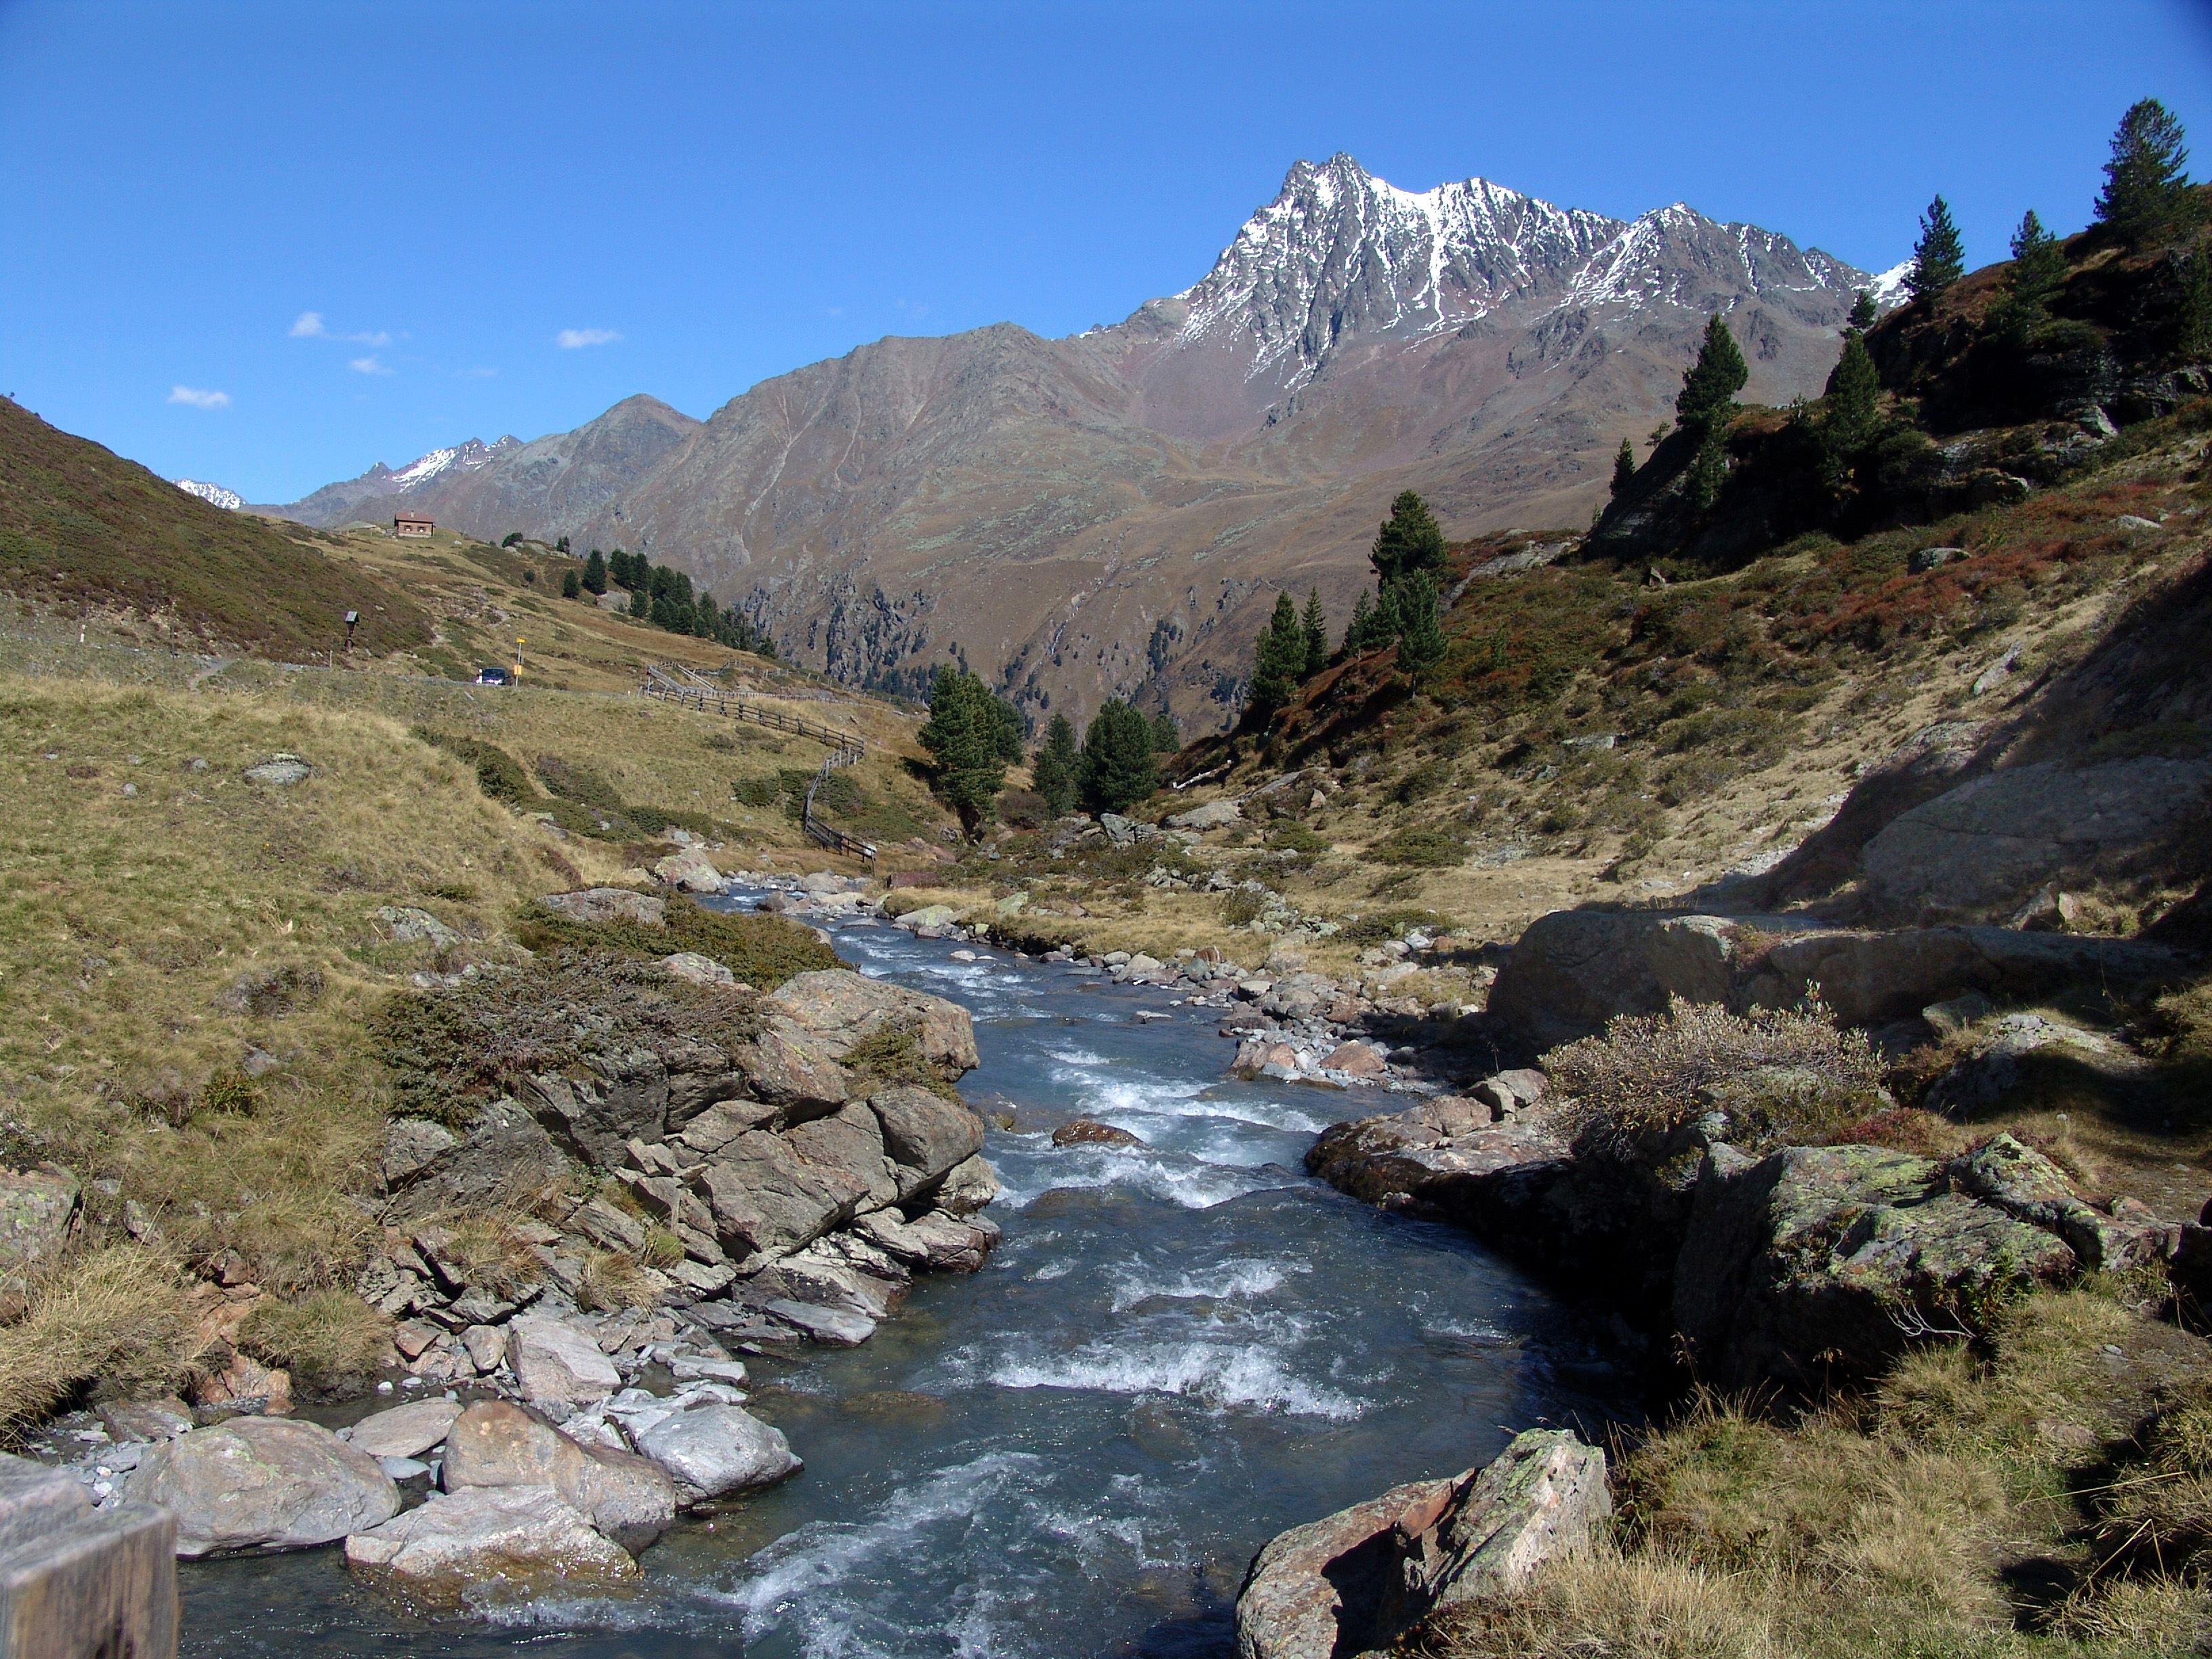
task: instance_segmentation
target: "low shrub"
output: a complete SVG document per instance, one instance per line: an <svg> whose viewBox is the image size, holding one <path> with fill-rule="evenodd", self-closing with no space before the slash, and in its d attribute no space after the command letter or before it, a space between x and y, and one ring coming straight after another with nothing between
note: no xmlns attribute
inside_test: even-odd
<svg viewBox="0 0 2212 1659"><path fill-rule="evenodd" d="M732 797L742 805L755 808L764 808L774 805L781 792L781 784L775 776L756 776L739 780L732 787Z"/></svg>
<svg viewBox="0 0 2212 1659"><path fill-rule="evenodd" d="M1218 914L1222 923L1231 927L1243 927L1258 919L1266 907L1267 894L1240 889L1229 893L1222 902Z"/></svg>
<svg viewBox="0 0 2212 1659"><path fill-rule="evenodd" d="M664 926L657 927L627 920L599 924L578 922L538 903L525 907L518 918L517 939L532 951L562 947L656 961L677 951L693 951L727 966L738 981L766 994L798 974L841 966L841 959L809 929L775 915L709 910L686 896L671 894L666 899Z"/></svg>
<svg viewBox="0 0 2212 1659"><path fill-rule="evenodd" d="M862 1078L890 1085L914 1085L957 1103L960 1098L953 1083L923 1056L914 1032L886 1024L854 1042L841 1063Z"/></svg>
<svg viewBox="0 0 2212 1659"><path fill-rule="evenodd" d="M1540 1062L1554 1086L1577 1101L1581 1122L1622 1137L1679 1127L1720 1104L1730 1113L1730 1139L1757 1145L1825 1137L1892 1103L1881 1091L1882 1062L1863 1032L1838 1027L1827 1010L1815 1002L1796 1011L1757 1011L1737 1016L1719 1005L1692 1005L1674 998L1663 1016L1616 1016L1602 1035L1556 1048Z"/></svg>
<svg viewBox="0 0 2212 1659"><path fill-rule="evenodd" d="M1407 827L1371 846L1368 856L1375 862L1411 868L1440 868L1460 865L1468 854L1467 841L1446 830L1432 827Z"/></svg>
<svg viewBox="0 0 2212 1659"><path fill-rule="evenodd" d="M417 740L452 754L475 769L480 790L488 797L518 809L533 804L540 798L524 768L502 749L482 740L436 732L429 728L416 726L410 732Z"/></svg>

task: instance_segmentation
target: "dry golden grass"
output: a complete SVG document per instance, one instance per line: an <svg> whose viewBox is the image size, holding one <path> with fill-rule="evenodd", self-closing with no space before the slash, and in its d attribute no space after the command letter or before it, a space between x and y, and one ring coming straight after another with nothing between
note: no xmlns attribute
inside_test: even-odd
<svg viewBox="0 0 2212 1659"><path fill-rule="evenodd" d="M372 1374L389 1352L392 1320L349 1291L335 1288L313 1292L291 1303L268 1298L257 1304L240 1328L238 1347L265 1365L287 1368L295 1381L322 1389Z"/></svg>
<svg viewBox="0 0 2212 1659"><path fill-rule="evenodd" d="M0 1437L10 1437L46 1414L78 1387L98 1379L118 1389L165 1389L180 1376L196 1356L195 1322L186 1303L183 1277L173 1260L125 1243L64 1258L37 1288L24 1317L0 1330Z"/></svg>
<svg viewBox="0 0 2212 1659"><path fill-rule="evenodd" d="M592 1251L585 1259L575 1298L580 1308L615 1312L626 1308L646 1308L655 1304L655 1291L639 1260L627 1254Z"/></svg>
<svg viewBox="0 0 2212 1659"><path fill-rule="evenodd" d="M2172 1413L2142 1460L2129 1441L2142 1417L2180 1395L2203 1400L2212 1385L2187 1342L2166 1346L2166 1367L2115 1371L2106 1345L2139 1357L2161 1352L2160 1331L2125 1305L2118 1285L2033 1295L2008 1311L1987 1356L1954 1348L1925 1350L1907 1358L1869 1400L1837 1401L1793 1419L1707 1396L1626 1455L1614 1469L1620 1508L1610 1537L1587 1556L1545 1572L1522 1593L1437 1617L1408 1646L1435 1659L1505 1659L1506 1655L1583 1659L1661 1659L1707 1654L1873 1659L1907 1656L2118 1656L2197 1652L2212 1623L2212 1601L2195 1574L2207 1431L2203 1404ZM2071 1583L2072 1595L2045 1595L2027 1587ZM2160 1527L2170 1548L2144 1547Z"/></svg>

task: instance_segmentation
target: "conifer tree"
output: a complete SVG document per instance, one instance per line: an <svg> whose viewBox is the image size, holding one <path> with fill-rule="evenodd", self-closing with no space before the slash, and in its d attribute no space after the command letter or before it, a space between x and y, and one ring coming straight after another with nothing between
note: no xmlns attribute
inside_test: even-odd
<svg viewBox="0 0 2212 1659"><path fill-rule="evenodd" d="M1444 538L1440 527L1419 493L1407 489L1395 497L1389 519L1382 522L1370 550L1370 561L1381 581L1385 583L1415 570L1428 570L1441 575L1446 562Z"/></svg>
<svg viewBox="0 0 2212 1659"><path fill-rule="evenodd" d="M1141 712L1116 698L1103 704L1085 733L1081 762L1081 786L1084 800L1097 811L1119 811L1143 799L1158 787L1158 770L1151 725Z"/></svg>
<svg viewBox="0 0 2212 1659"><path fill-rule="evenodd" d="M1710 427L1692 459L1687 476L1686 494L1694 511L1704 513L1715 503L1725 481L1728 460L1726 439L1721 428L1717 424Z"/></svg>
<svg viewBox="0 0 2212 1659"><path fill-rule="evenodd" d="M608 584L608 564L599 550L594 548L590 552L583 572L582 585L585 590L596 597L606 593Z"/></svg>
<svg viewBox="0 0 2212 1659"><path fill-rule="evenodd" d="M1921 234L1915 246L1912 263L1903 281L1915 300L1939 296L1964 276L1963 245L1946 202L1939 193L1921 221Z"/></svg>
<svg viewBox="0 0 2212 1659"><path fill-rule="evenodd" d="M1416 573L1396 583L1394 595L1398 631L1397 667L1406 674L1418 695L1425 680L1443 660L1448 645L1438 617L1437 588L1427 573Z"/></svg>
<svg viewBox="0 0 2212 1659"><path fill-rule="evenodd" d="M1348 621L1342 647L1347 656L1356 654L1371 647L1373 642L1370 637L1373 620L1373 604L1364 587L1356 599L1352 611Z"/></svg>
<svg viewBox="0 0 2212 1659"><path fill-rule="evenodd" d="M938 792L960 817L963 828L972 836L981 824L1004 782L1006 763L1002 751L1001 723L991 706L997 702L980 679L948 664L939 669L933 685L929 719L916 736L936 763Z"/></svg>
<svg viewBox="0 0 2212 1659"><path fill-rule="evenodd" d="M2180 292L2175 322L2175 356L2179 362L2196 365L2212 358L2212 251L2201 247L2181 263L2179 272Z"/></svg>
<svg viewBox="0 0 2212 1659"><path fill-rule="evenodd" d="M1878 319L1877 307L1870 289L1857 289L1847 321L1849 328L1863 331L1872 327Z"/></svg>
<svg viewBox="0 0 2212 1659"><path fill-rule="evenodd" d="M1821 447L1832 469L1841 470L1869 447L1882 428L1878 373L1862 337L1847 333L1843 353L1826 386L1826 406L1820 429Z"/></svg>
<svg viewBox="0 0 2212 1659"><path fill-rule="evenodd" d="M650 620L653 610L653 599L648 585L641 583L631 589L631 595L626 613L635 620Z"/></svg>
<svg viewBox="0 0 2212 1659"><path fill-rule="evenodd" d="M1291 701L1302 675L1306 657L1306 638L1296 607L1287 592L1279 593L1269 623L1255 642L1254 667L1247 708L1262 721Z"/></svg>
<svg viewBox="0 0 2212 1659"><path fill-rule="evenodd" d="M1684 425L1709 428L1724 422L1737 411L1733 397L1748 380L1748 368L1721 313L1715 313L1709 319L1697 360L1685 375L1684 384L1676 401L1678 416Z"/></svg>
<svg viewBox="0 0 2212 1659"><path fill-rule="evenodd" d="M2065 276L2065 258L2062 245L2043 226L2038 215L2030 208L2009 242L2014 262L2005 293L1991 310L1991 323L1999 336L2024 346L2049 319L2049 307L2057 295Z"/></svg>
<svg viewBox="0 0 2212 1659"><path fill-rule="evenodd" d="M1164 708L1153 716L1152 723L1152 738L1156 751L1164 754L1174 754L1182 748L1179 727L1170 711Z"/></svg>
<svg viewBox="0 0 2212 1659"><path fill-rule="evenodd" d="M1080 793L1081 752L1074 728L1064 713L1055 713L1048 723L1045 740L1032 765L1033 784L1055 817L1065 816L1073 811Z"/></svg>
<svg viewBox="0 0 2212 1659"><path fill-rule="evenodd" d="M577 599L581 594L581 581L578 572L573 568L563 572L560 590L562 599Z"/></svg>
<svg viewBox="0 0 2212 1659"><path fill-rule="evenodd" d="M2182 125L2158 99L2144 99L2131 106L2124 115L2111 143L2111 157L2103 167L2106 181L2094 206L2094 216L2138 249L2148 242L2184 236L2194 229L2202 215L2200 201L2184 172L2188 157Z"/></svg>
<svg viewBox="0 0 2212 1659"><path fill-rule="evenodd" d="M1638 467L1632 444L1624 436L1615 459L1610 489L1610 495L1617 500L1632 483Z"/></svg>
<svg viewBox="0 0 2212 1659"><path fill-rule="evenodd" d="M1327 666L1330 655L1325 611L1316 586L1310 589L1302 621L1305 647L1304 665L1300 676L1301 680L1310 678Z"/></svg>

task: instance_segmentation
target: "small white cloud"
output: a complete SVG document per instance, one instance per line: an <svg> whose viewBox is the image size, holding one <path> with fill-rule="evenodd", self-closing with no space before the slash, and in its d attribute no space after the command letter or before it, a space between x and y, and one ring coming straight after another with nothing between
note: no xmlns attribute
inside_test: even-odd
<svg viewBox="0 0 2212 1659"><path fill-rule="evenodd" d="M289 331L290 337L330 339L377 347L388 346L393 337L388 331L374 331L349 333L333 333L328 328L322 313L303 312L295 320Z"/></svg>
<svg viewBox="0 0 2212 1659"><path fill-rule="evenodd" d="M181 385L174 385L167 399L168 403L204 409L219 409L228 407L231 401L229 395L224 392L194 388Z"/></svg>
<svg viewBox="0 0 2212 1659"><path fill-rule="evenodd" d="M358 373L372 375L386 375L395 372L380 364L373 355L349 360L349 367Z"/></svg>
<svg viewBox="0 0 2212 1659"><path fill-rule="evenodd" d="M617 331L606 329L590 328L586 329L564 329L556 336L556 344L562 349L571 349L620 341L623 337Z"/></svg>
<svg viewBox="0 0 2212 1659"><path fill-rule="evenodd" d="M833 306L825 308L825 314L833 318L842 317L845 314L843 307Z"/></svg>

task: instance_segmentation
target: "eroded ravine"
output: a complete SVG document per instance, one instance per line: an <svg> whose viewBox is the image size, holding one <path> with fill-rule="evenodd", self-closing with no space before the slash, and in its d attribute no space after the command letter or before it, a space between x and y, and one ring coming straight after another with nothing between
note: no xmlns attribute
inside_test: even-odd
<svg viewBox="0 0 2212 1659"><path fill-rule="evenodd" d="M1167 1006L1170 993L1113 986L994 952L957 963L947 945L864 922L838 931L839 951L866 970L957 999L974 1012L981 1064L962 1085L979 1106L1018 1113L986 1147L1006 1187L993 1211L1006 1239L983 1273L928 1278L865 1347L757 1363L753 1409L779 1425L807 1462L802 1476L678 1529L644 1555L641 1586L620 1601L544 1601L434 1624L349 1581L335 1552L185 1565L185 1650L194 1655L489 1654L523 1647L587 1656L1038 1656L1226 1654L1230 1606L1246 1562L1267 1536L1401 1481L1469 1468L1533 1422L1601 1419L1606 1385L1565 1310L1461 1234L1376 1213L1298 1172L1314 1134L1352 1103L1334 1092L1224 1078L1230 1048L1202 1012ZM1139 1134L1145 1147L1052 1146L1046 1130L1080 1114Z"/></svg>

